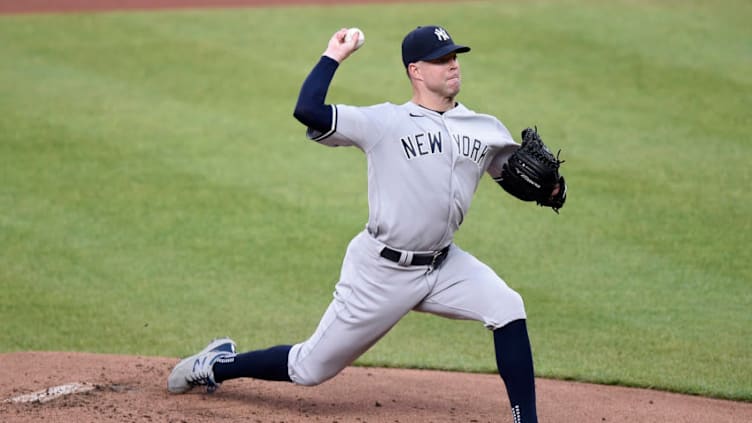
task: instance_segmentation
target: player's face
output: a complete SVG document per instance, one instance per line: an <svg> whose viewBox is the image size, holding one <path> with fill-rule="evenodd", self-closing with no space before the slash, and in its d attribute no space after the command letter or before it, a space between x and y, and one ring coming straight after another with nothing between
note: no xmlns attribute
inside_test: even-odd
<svg viewBox="0 0 752 423"><path fill-rule="evenodd" d="M461 82L460 66L456 53L451 53L437 59L423 62L426 66L422 66L422 73L424 77L424 82L427 88L436 93L445 97L454 97L460 92Z"/></svg>

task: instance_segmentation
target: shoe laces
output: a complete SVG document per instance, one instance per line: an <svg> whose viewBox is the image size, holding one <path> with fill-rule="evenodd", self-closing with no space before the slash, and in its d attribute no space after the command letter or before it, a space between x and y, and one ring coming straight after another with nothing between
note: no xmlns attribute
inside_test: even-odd
<svg viewBox="0 0 752 423"><path fill-rule="evenodd" d="M232 360L236 354L233 352L215 354L213 357L205 356L201 359L197 359L194 363L192 373L185 379L191 386L206 385L208 394L214 392L220 384L214 381L213 365L218 362L228 362Z"/></svg>

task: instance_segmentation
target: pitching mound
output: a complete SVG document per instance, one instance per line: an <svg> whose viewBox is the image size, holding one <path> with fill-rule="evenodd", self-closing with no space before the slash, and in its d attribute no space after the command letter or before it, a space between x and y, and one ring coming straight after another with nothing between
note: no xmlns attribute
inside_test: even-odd
<svg viewBox="0 0 752 423"><path fill-rule="evenodd" d="M325 384L315 387L301 387L290 384L243 379L228 381L213 395L206 394L197 389L185 395L170 395L166 389L166 377L179 358L140 357L75 353L32 352L0 354L0 422L213 422L217 421L366 423L371 422L411 423L432 422L511 422L503 384L498 376L444 372L352 367ZM605 422L654 422L667 423L692 422L739 423L752 421L752 404L672 394L654 391L556 381L541 379L538 383L540 421L562 423Z"/></svg>

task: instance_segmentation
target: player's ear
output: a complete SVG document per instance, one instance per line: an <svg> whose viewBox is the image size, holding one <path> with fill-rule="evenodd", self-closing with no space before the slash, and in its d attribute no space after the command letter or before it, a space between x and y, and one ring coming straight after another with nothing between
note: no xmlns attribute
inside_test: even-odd
<svg viewBox="0 0 752 423"><path fill-rule="evenodd" d="M409 63L407 69L407 73L409 78L412 79L420 80L422 79L421 75L420 68L416 63Z"/></svg>

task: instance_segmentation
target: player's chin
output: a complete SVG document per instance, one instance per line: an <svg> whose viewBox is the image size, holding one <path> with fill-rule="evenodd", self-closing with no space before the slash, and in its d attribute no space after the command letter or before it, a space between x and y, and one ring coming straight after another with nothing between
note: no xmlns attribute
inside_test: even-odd
<svg viewBox="0 0 752 423"><path fill-rule="evenodd" d="M446 86L447 93L451 96L456 96L459 92L461 88L461 80L458 78L452 78L447 81Z"/></svg>

